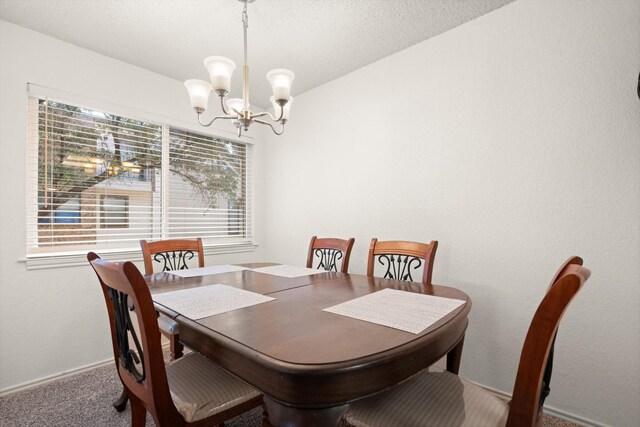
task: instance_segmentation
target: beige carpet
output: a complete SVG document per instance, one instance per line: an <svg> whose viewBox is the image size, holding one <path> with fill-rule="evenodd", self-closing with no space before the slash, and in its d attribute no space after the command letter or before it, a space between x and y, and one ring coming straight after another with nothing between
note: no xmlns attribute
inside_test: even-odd
<svg viewBox="0 0 640 427"><path fill-rule="evenodd" d="M65 427L73 426L110 427L130 426L130 407L120 414L111 406L111 402L118 398L122 390L113 365L109 365L8 395L0 398L0 426L5 427L30 426ZM261 425L262 410L258 408L224 424L228 427L257 427ZM559 427L571 427L577 425L546 415L544 426ZM147 426L155 426L152 419L147 416Z"/></svg>

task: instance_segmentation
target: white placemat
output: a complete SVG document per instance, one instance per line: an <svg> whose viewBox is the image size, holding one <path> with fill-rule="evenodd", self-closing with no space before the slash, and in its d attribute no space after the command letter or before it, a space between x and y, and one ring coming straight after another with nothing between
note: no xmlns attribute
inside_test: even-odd
<svg viewBox="0 0 640 427"><path fill-rule="evenodd" d="M166 271L166 273L178 276L184 278L218 274L245 270L249 270L245 267L238 266L232 265L219 265L215 266L207 266L207 267L178 270Z"/></svg>
<svg viewBox="0 0 640 427"><path fill-rule="evenodd" d="M303 267L287 265L276 265L272 266L253 269L251 270L253 271L273 275L283 277L292 278L311 275L322 273L326 273L326 271L322 269L320 270Z"/></svg>
<svg viewBox="0 0 640 427"><path fill-rule="evenodd" d="M161 304L174 311L191 319L195 320L231 311L274 300L275 298L221 284L212 285L181 290L157 294L153 295L153 300L157 303Z"/></svg>
<svg viewBox="0 0 640 427"><path fill-rule="evenodd" d="M324 309L324 311L374 323L417 334L436 322L460 306L466 303L465 301L415 293L390 289L383 290L367 295Z"/></svg>

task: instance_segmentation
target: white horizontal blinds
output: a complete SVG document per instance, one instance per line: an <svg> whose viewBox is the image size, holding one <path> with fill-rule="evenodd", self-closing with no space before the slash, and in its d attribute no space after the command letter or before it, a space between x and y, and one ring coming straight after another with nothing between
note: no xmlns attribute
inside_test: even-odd
<svg viewBox="0 0 640 427"><path fill-rule="evenodd" d="M45 99L29 98L29 153L28 164L31 181L27 193L28 233L27 237L28 253L57 252L90 248L122 248L138 246L138 240L160 238L160 229L155 220L161 208L161 172L162 129L159 125L110 113Z"/></svg>
<svg viewBox="0 0 640 427"><path fill-rule="evenodd" d="M167 238L189 238L202 237L205 243L230 243L252 241L252 227L249 207L251 203L250 184L246 178L251 176L249 145L204 135L176 128L170 128L169 157L169 182Z"/></svg>

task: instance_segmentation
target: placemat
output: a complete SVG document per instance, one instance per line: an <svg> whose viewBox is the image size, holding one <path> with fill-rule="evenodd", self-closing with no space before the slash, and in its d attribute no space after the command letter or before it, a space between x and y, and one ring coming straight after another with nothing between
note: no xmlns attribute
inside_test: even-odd
<svg viewBox="0 0 640 427"><path fill-rule="evenodd" d="M271 301L275 299L271 297L225 285L219 284L211 285L157 294L153 295L153 300L162 305L191 319L195 320L231 311Z"/></svg>
<svg viewBox="0 0 640 427"><path fill-rule="evenodd" d="M253 269L251 270L253 271L273 275L283 277L292 278L311 275L322 273L326 273L326 271L324 270L313 269L304 267L287 265L276 265L272 266Z"/></svg>
<svg viewBox="0 0 640 427"><path fill-rule="evenodd" d="M390 289L383 290L367 295L324 309L324 311L405 331L418 334L457 308L466 303L465 301Z"/></svg>
<svg viewBox="0 0 640 427"><path fill-rule="evenodd" d="M228 265L207 266L207 267L178 270L166 271L166 273L178 276L184 278L218 274L237 271L248 270L246 267L232 265Z"/></svg>

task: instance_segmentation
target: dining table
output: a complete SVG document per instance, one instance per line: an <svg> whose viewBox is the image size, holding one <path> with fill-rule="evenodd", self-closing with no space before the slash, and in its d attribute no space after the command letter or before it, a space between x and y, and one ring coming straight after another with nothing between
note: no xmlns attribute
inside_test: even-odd
<svg viewBox="0 0 640 427"><path fill-rule="evenodd" d="M179 323L181 341L189 348L202 354L262 392L271 424L275 426L336 426L350 402L388 389L409 378L446 356L446 369L458 373L471 304L470 298L462 291L453 287L394 280L363 275L324 271L297 277L282 277L253 270L278 264L270 263L236 264L248 269L193 277L181 277L165 272L145 276L157 311ZM461 305L419 333L413 333L328 312L323 309L380 291L390 289L461 300ZM275 298L271 301L199 319L191 319L170 306L155 301L161 293L206 286L220 284Z"/></svg>

